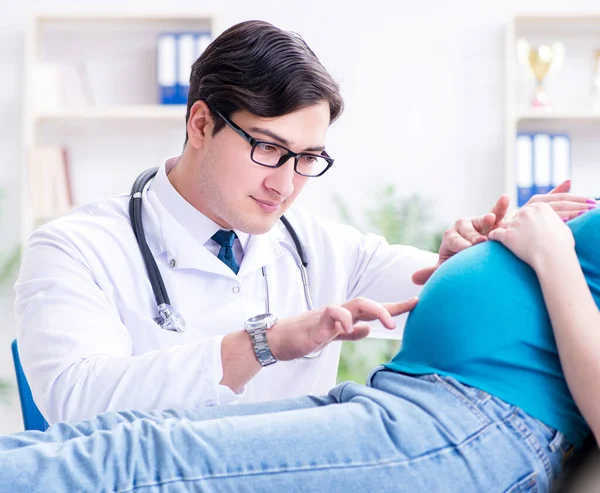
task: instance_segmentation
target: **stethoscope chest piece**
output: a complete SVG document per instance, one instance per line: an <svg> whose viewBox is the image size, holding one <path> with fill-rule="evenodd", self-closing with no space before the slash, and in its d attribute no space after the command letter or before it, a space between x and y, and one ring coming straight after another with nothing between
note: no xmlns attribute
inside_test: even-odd
<svg viewBox="0 0 600 493"><path fill-rule="evenodd" d="M158 306L159 316L155 318L155 322L163 329L169 331L181 333L187 330L186 324L184 318L169 305L165 303Z"/></svg>

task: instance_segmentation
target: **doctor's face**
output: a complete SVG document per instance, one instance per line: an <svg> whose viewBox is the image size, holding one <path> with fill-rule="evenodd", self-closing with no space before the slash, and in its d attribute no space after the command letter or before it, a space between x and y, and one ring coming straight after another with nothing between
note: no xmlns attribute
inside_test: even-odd
<svg viewBox="0 0 600 493"><path fill-rule="evenodd" d="M252 145L227 124L215 136L211 135L215 120L209 120L206 126L202 147L198 150L197 161L198 194L195 201L201 211L224 228L240 230L254 235L267 232L291 205L310 179L295 172L293 156L279 168L269 168L256 163L251 158ZM329 126L330 110L327 101L277 118L261 118L243 110L230 115L229 120L255 139L283 146L295 152L307 152L319 155L324 148L326 135Z"/></svg>

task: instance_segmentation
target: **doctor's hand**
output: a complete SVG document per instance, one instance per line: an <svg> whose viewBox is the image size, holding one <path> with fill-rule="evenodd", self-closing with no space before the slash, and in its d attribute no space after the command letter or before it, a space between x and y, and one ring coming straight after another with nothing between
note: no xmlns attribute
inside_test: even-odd
<svg viewBox="0 0 600 493"><path fill-rule="evenodd" d="M396 325L392 317L411 311L417 305L417 297L403 302L381 304L365 298L357 298L340 305L330 305L321 309L310 311L295 317L279 320L272 328L267 331L267 337L271 351L275 359L282 361L297 359L321 348L332 341L339 340L359 340L365 338L370 332L369 326L366 322L378 320L388 329L393 330Z"/></svg>
<svg viewBox="0 0 600 493"><path fill-rule="evenodd" d="M473 245L486 241L490 232L505 225L505 218L509 203L508 195L502 195L489 213L479 217L459 219L454 226L445 232L439 254L439 261L435 266L419 270L413 274L412 279L415 284L423 286L442 263L455 254ZM581 196L570 195L571 181L567 180L547 194L533 196L526 205L543 203L548 205L555 213L559 217L564 221L571 219L588 210L596 207L595 201Z"/></svg>
<svg viewBox="0 0 600 493"><path fill-rule="evenodd" d="M412 277L412 281L418 285L424 285L441 264L455 254L473 245L486 241L488 233L493 229L502 223L508 209L510 200L508 195L502 194L490 212L482 216L471 218L460 218L452 227L445 231L440 248L439 253L438 263L434 266L422 269L415 272Z"/></svg>

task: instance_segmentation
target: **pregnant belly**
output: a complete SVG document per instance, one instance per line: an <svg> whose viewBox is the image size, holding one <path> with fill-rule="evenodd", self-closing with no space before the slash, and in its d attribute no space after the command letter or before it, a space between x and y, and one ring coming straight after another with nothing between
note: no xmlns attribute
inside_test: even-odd
<svg viewBox="0 0 600 493"><path fill-rule="evenodd" d="M469 363L475 364L501 358L512 358L515 353L530 346L552 346L553 340L550 323L537 278L531 268L522 262L500 244L490 241L470 248L453 257L442 265L422 290L418 304L407 320L401 351L397 357L401 361L452 371Z"/></svg>

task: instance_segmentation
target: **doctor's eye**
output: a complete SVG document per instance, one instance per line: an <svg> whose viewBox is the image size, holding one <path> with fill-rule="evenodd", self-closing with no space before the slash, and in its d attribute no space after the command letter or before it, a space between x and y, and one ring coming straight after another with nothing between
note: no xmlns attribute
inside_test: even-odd
<svg viewBox="0 0 600 493"><path fill-rule="evenodd" d="M319 158L317 157L319 156L309 155L301 155L300 160L301 164L306 165L312 165L316 163Z"/></svg>
<svg viewBox="0 0 600 493"><path fill-rule="evenodd" d="M275 153L280 151L280 149L276 146L272 144L261 142L256 145L256 150L261 153L266 154Z"/></svg>

